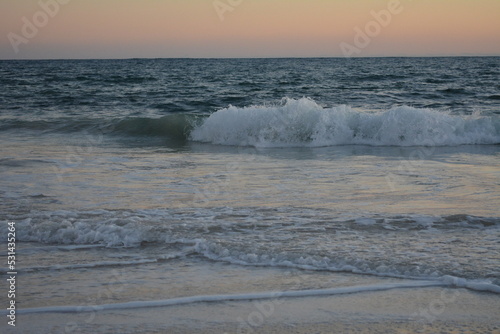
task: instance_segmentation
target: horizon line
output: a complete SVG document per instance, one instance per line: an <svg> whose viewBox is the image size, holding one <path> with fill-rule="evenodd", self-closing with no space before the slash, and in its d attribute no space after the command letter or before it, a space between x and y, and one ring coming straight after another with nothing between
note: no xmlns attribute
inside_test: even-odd
<svg viewBox="0 0 500 334"><path fill-rule="evenodd" d="M387 58L477 58L500 57L500 54L492 55L482 55L465 54L461 55L404 55L396 56L398 55L375 56L354 56L350 57L342 56L266 56L244 57L198 57L194 56L192 57L187 56L183 57L135 57L113 58L24 58L20 59L10 58L0 58L0 61L43 61L66 60L149 60L172 59L195 59L206 60L211 59L216 60L229 59L352 59Z"/></svg>

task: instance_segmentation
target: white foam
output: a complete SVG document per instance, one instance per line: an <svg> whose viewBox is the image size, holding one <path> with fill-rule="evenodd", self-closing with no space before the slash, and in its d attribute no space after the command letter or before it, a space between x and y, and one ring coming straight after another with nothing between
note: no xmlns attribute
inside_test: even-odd
<svg viewBox="0 0 500 334"><path fill-rule="evenodd" d="M451 286L460 288L464 288L477 291L487 292L491 292L495 293L500 294L500 286L488 282L476 280L468 280L452 276L447 275L442 277L442 281Z"/></svg>
<svg viewBox="0 0 500 334"><path fill-rule="evenodd" d="M135 301L123 303L109 304L90 306L62 306L44 307L25 309L18 309L18 314L43 313L69 313L92 312L111 310L136 309L142 308L174 306L197 303L208 302L247 301L265 299L324 296L359 293L366 292L385 291L395 289L418 288L434 287L445 286L445 283L437 281L410 281L412 282L401 283L381 284L365 286L356 286L325 289L282 291L227 295L209 295L193 296L151 301ZM3 314L7 313L3 310Z"/></svg>
<svg viewBox="0 0 500 334"><path fill-rule="evenodd" d="M443 277L451 277L453 276L443 276L439 268L433 267L407 266L403 266L398 263L388 263L386 260L379 263L363 260L362 258L346 260L339 258L311 256L306 254L302 255L292 254L262 254L246 253L236 249L229 249L222 247L216 243L207 242L206 240L201 239L196 241L195 248L197 253L213 261L220 261L232 264L246 266L272 267L289 268L317 271L346 272L356 274L371 275L379 277L386 277L417 280L439 280ZM500 286L488 280L476 281L453 277L453 279L446 282L458 287L462 287L474 290L488 291L496 293L500 292Z"/></svg>
<svg viewBox="0 0 500 334"><path fill-rule="evenodd" d="M102 214L98 221L93 216L89 217L86 212L82 214L78 212L53 212L44 217L44 213L40 214L37 218L42 218L42 221L34 223L31 217L18 223L19 229L18 240L23 241L66 244L81 244L85 245L92 244L97 244L108 247L135 247L139 245L144 241L157 241L157 235L150 233L150 229L140 226L138 217L116 216L113 212L107 211Z"/></svg>
<svg viewBox="0 0 500 334"><path fill-rule="evenodd" d="M344 145L405 146L450 146L470 144L500 144L500 121L498 117L490 116L458 116L430 109L419 109L406 106L398 107L384 112L372 113L355 110L346 105L329 108L324 108L311 99L303 98L298 100L285 98L281 106L253 106L241 108L231 106L213 113L200 125L194 128L190 135L190 140L224 145L267 147L310 147Z"/></svg>
<svg viewBox="0 0 500 334"><path fill-rule="evenodd" d="M458 223L461 229L471 226L475 230L498 228L498 218L460 216L454 217L409 216L381 218L377 216L344 217L337 222L327 214L328 226L335 228L339 237L338 244L334 245L333 235L324 231L325 223L305 224L307 217L296 220L285 228L278 222L281 214L272 219L277 222L261 230L255 228L243 218L243 226L234 221L234 215L224 219L216 207L199 213L192 224L188 223L193 216L192 212L175 212L167 209L136 212L132 211L103 211L97 216L84 212L32 212L28 218L17 223L19 241L33 241L59 245L47 247L48 251L64 247L70 249L92 245L99 247L140 247L145 243L185 246L178 256L193 254L215 261L247 266L279 267L373 275L377 276L423 280L433 280L448 274L469 278L489 278L492 274L484 275L480 270L495 272L495 268L485 260L485 266L453 267L449 264L457 262L453 255L443 253L432 262L419 263L418 259L432 254L425 241L399 253L395 259L388 257L388 248L376 240L367 249L362 239L350 239L354 236L372 235L372 230L382 234L385 227L397 231L426 229L437 240L446 240L446 250L455 246L442 237L441 229L447 230ZM157 256L148 258L119 259L107 262L64 264L59 266L31 267L26 270L68 270L104 266L145 264L159 260ZM300 244L296 249L286 247L297 231L304 233L314 232L315 237ZM225 232L225 237L210 232L208 227L221 227ZM255 216L256 212L243 209L234 213ZM323 240L326 251L314 245L315 240ZM27 254L38 250L28 248L19 250ZM484 287L483 282L474 282L476 288ZM487 244L493 250L495 239ZM248 240L257 240L258 245ZM267 233L278 230L281 233Z"/></svg>
<svg viewBox="0 0 500 334"><path fill-rule="evenodd" d="M139 309L143 308L175 306L198 303L222 302L233 301L246 301L285 298L311 297L320 296L329 296L369 292L386 291L396 289L411 289L437 287L460 288L464 288L477 291L486 291L496 293L500 293L500 287L492 284L471 281L451 276L445 276L440 279L431 281L427 280L419 280L402 283L374 284L376 285L340 287L324 289L275 291L256 293L237 294L227 295L202 295L176 298L159 300L141 301L134 301L122 303L108 304L88 306L55 306L21 309L16 310L18 314L49 313L71 313L96 312L110 310ZM0 314L7 314L7 311L2 310Z"/></svg>

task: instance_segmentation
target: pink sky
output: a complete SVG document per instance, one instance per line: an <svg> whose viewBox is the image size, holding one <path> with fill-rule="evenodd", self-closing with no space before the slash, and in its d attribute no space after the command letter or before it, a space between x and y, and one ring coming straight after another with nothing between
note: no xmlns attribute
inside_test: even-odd
<svg viewBox="0 0 500 334"><path fill-rule="evenodd" d="M270 0L38 0L1 0L0 5L0 59L45 58L214 57L308 57L343 56L346 45L354 48L353 56L423 56L446 55L500 55L500 0ZM375 20L373 12L389 14L384 22ZM368 36L359 37L360 31Z"/></svg>

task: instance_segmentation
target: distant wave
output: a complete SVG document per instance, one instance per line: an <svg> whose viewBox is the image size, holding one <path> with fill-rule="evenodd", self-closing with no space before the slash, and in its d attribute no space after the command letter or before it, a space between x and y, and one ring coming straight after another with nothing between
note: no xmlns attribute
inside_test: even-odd
<svg viewBox="0 0 500 334"><path fill-rule="evenodd" d="M241 108L231 106L214 113L191 131L190 140L225 145L268 147L311 147L345 145L404 146L448 146L478 144L500 144L500 119L492 116L457 116L430 109L420 109L404 106L377 113L371 113L354 110L348 106L325 108L308 98L296 99L287 99L279 106L253 106Z"/></svg>
<svg viewBox="0 0 500 334"><path fill-rule="evenodd" d="M183 140L187 140L189 134L197 120L200 116L184 114L171 114L158 118L136 117L131 117L120 119L84 119L62 118L47 120L4 120L0 126L0 131L4 131L22 129L52 133L63 133L86 132L93 134L106 135L138 136L159 137L166 137L172 139Z"/></svg>
<svg viewBox="0 0 500 334"><path fill-rule="evenodd" d="M155 119L151 118L129 118L118 121L118 122L110 127L113 133L143 136L163 136L171 139L186 140L196 120L196 116L183 114L174 114Z"/></svg>

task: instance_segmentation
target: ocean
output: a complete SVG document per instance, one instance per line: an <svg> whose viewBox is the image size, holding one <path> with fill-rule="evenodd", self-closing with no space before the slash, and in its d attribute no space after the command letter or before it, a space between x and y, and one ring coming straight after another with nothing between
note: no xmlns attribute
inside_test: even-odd
<svg viewBox="0 0 500 334"><path fill-rule="evenodd" d="M31 315L53 313L60 318L53 332L115 333L110 324L103 327L100 321L121 310L186 305L233 303L237 300L265 300L279 296L284 299L405 288L422 290L430 286L477 293L480 298L497 300L492 309L498 313L500 281L500 57L445 57L441 58L173 59L0 61L0 219L2 226L4 281L7 274L7 225L15 222L16 244L16 301L18 326L29 324ZM270 317L262 310L260 319L242 314L232 332L255 332ZM120 333L154 332L149 327L116 330ZM66 321L66 313L82 313L80 321ZM181 325L196 322L184 313ZM408 318L422 318L422 314L407 314ZM217 322L218 314L206 321Z"/></svg>

